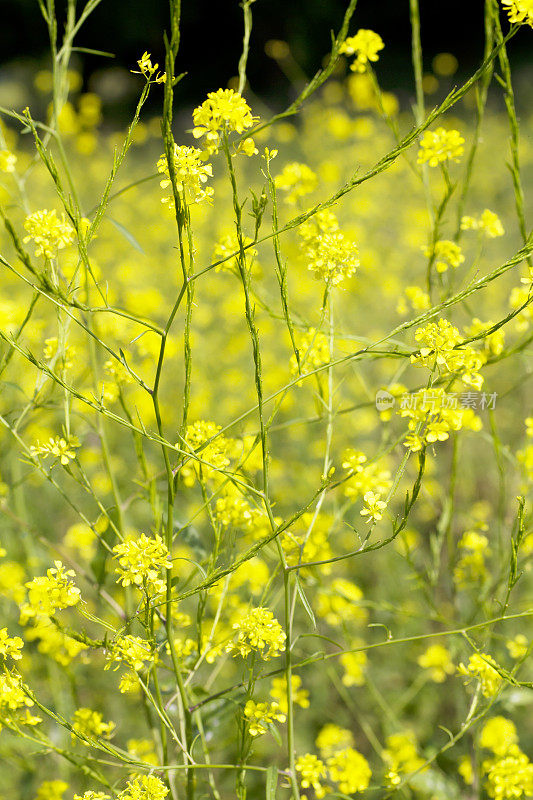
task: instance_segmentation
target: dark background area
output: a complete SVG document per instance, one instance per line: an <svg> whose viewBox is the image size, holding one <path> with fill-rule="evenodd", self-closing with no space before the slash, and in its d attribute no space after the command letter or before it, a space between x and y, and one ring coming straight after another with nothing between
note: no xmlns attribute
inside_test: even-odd
<svg viewBox="0 0 533 800"><path fill-rule="evenodd" d="M263 98L284 102L291 94L290 82L277 63L265 54L265 43L272 39L282 39L289 43L294 60L309 77L315 72L330 47L330 31L339 29L348 0L257 0L252 7L253 29L248 75L252 90ZM242 10L238 0L182 0L182 42L176 71L189 73L179 88L179 100L186 105L195 103L209 91L224 86L237 71L243 32ZM110 67L123 69L123 78L145 49L151 52L154 60L161 64L164 58L162 34L168 23L168 0L103 0L84 25L76 41L79 46L97 48L115 53L114 59L83 54L75 66L82 71L86 88L93 88L99 72ZM459 60L458 80L478 66L483 50L483 18L484 0L420 0L424 70L431 71L432 58L441 51L452 52ZM376 30L385 41L378 68L379 79L385 89L413 90L410 54L409 0L360 0L350 27L351 35L360 27ZM36 0L0 0L0 66L42 68L49 67L47 31ZM524 29L512 43L513 67L532 61L533 31ZM62 0L55 0L59 15L67 4ZM126 91L121 99L124 106L129 105ZM504 29L509 25L502 15Z"/></svg>

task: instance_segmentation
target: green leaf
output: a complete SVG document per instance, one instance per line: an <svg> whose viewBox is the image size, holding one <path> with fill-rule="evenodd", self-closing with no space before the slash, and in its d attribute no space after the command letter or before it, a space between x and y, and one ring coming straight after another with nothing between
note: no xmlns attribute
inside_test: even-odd
<svg viewBox="0 0 533 800"><path fill-rule="evenodd" d="M297 591L299 595L303 605L311 621L312 625L316 628L316 622L314 614L302 588L299 577L297 575L296 580L296 585Z"/></svg>
<svg viewBox="0 0 533 800"><path fill-rule="evenodd" d="M134 248L144 255L145 252L135 237L131 234L129 230L125 228L122 224L118 222L114 219L109 216L107 217L109 220L126 239Z"/></svg>
<svg viewBox="0 0 533 800"><path fill-rule="evenodd" d="M276 796L277 783L278 779L278 772L277 768L273 764L267 768L266 779L266 800L275 800Z"/></svg>

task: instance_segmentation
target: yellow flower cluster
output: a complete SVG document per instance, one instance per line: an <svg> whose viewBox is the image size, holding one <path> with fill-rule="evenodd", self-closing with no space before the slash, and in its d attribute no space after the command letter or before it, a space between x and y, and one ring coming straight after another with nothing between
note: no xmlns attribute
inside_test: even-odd
<svg viewBox="0 0 533 800"><path fill-rule="evenodd" d="M164 800L168 793L169 789L158 776L153 774L147 775L134 775L128 782L125 789L118 794L117 800Z"/></svg>
<svg viewBox="0 0 533 800"><path fill-rule="evenodd" d="M420 769L424 763L424 759L418 755L416 739L412 731L405 731L400 733L388 736L386 740L386 747L383 751L382 756L388 768L385 776L386 784L392 789L401 782L401 774L408 774L416 771Z"/></svg>
<svg viewBox="0 0 533 800"><path fill-rule="evenodd" d="M213 188L205 185L212 174L212 166L206 162L203 152L198 148L174 144L173 163L176 189L188 203L199 203L205 199L210 200L214 192ZM160 181L161 188L165 189L172 185L166 153L162 154L156 163L158 172L167 176ZM174 209L174 197L170 195L161 199L163 203Z"/></svg>
<svg viewBox="0 0 533 800"><path fill-rule="evenodd" d="M304 242L304 257L310 271L314 272L316 278L324 280L328 285L335 286L354 275L359 265L358 251L357 246L342 233L336 215L328 210L316 213L312 219L300 226L299 233Z"/></svg>
<svg viewBox="0 0 533 800"><path fill-rule="evenodd" d="M29 710L34 704L33 700L28 696L27 687L23 684L22 677L15 671L4 668L0 675L0 731L2 727L2 723L7 724L37 725L41 719L30 714Z"/></svg>
<svg viewBox="0 0 533 800"><path fill-rule="evenodd" d="M204 463L195 463L195 469L203 473L207 477L213 474L213 470L222 470L229 466L230 462L228 455L231 443L224 436L219 434L221 427L212 422L199 420L187 426L185 437L186 442L190 449L197 452L199 457Z"/></svg>
<svg viewBox="0 0 533 800"><path fill-rule="evenodd" d="M196 139L204 137L204 144L207 154L217 153L221 143L221 133L235 132L241 134L253 125L256 120L252 115L250 107L239 93L231 89L220 89L215 92L208 93L207 99L193 111L193 118L194 124L193 135ZM252 142L243 150L249 155L253 154L253 140L244 140Z"/></svg>
<svg viewBox="0 0 533 800"><path fill-rule="evenodd" d="M283 723L286 719L286 715L282 712L278 703L261 702L257 703L252 700L247 700L244 710L244 715L247 722L250 735L253 737L266 733L270 724L276 721Z"/></svg>
<svg viewBox="0 0 533 800"><path fill-rule="evenodd" d="M382 500L380 494L369 491L364 494L364 506L360 513L360 515L366 518L366 522L372 525L379 521L383 518L383 513L387 506L386 502Z"/></svg>
<svg viewBox="0 0 533 800"><path fill-rule="evenodd" d="M141 638L133 635L126 635L118 638L112 642L107 650L106 655L108 662L104 668L109 669L112 663L116 663L118 667L121 663L125 663L131 667L134 671L140 671L143 667L145 661L153 661L154 658L150 644Z"/></svg>
<svg viewBox="0 0 533 800"><path fill-rule="evenodd" d="M502 0L502 5L506 7L510 22L514 23L529 24L533 29L533 4L532 0Z"/></svg>
<svg viewBox="0 0 533 800"><path fill-rule="evenodd" d="M434 389L430 391L422 390L410 394L406 403L401 405L396 411L400 416L409 418L408 426L409 432L403 444L413 452L420 451L424 446L447 440L451 431L457 431L463 429L478 431L482 428L481 420L471 408L457 407L456 398L445 393L444 389Z"/></svg>
<svg viewBox="0 0 533 800"><path fill-rule="evenodd" d="M288 709L287 688L287 681L285 676L283 677L274 677L271 684L270 695L277 703L281 712L286 715ZM299 675L291 674L292 699L293 703L303 708L307 708L310 706L309 693L306 689L302 688L302 681Z"/></svg>
<svg viewBox="0 0 533 800"><path fill-rule="evenodd" d="M313 788L316 796L319 800L325 796L327 789L320 782L326 778L326 768L324 762L314 754L307 753L298 757L296 761L296 769L300 776L300 782L303 789Z"/></svg>
<svg viewBox="0 0 533 800"><path fill-rule="evenodd" d="M239 253L240 246L236 231L223 234L216 244L213 250L213 262L226 260L215 268L217 272L225 270L233 271L238 274L238 265L237 256L230 258L234 253ZM255 262L257 254L257 250L251 246L254 241L249 237L243 236L243 246L246 248L245 253L246 269L251 270Z"/></svg>
<svg viewBox="0 0 533 800"><path fill-rule="evenodd" d="M132 73L137 74L142 74L149 82L153 80L156 83L166 83L166 73L157 73L159 65L158 63L152 64L151 56L146 50L137 62L140 70L131 70Z"/></svg>
<svg viewBox="0 0 533 800"><path fill-rule="evenodd" d="M9 637L7 628L2 628L0 631L0 656L4 659L8 657L14 660L19 660L23 657L20 652L24 644L22 639L17 636L13 637Z"/></svg>
<svg viewBox="0 0 533 800"><path fill-rule="evenodd" d="M412 309L416 311L421 311L429 309L431 306L430 298L427 292L415 285L405 286L404 295L399 297L396 309L397 313L404 315L408 313L408 303L410 304Z"/></svg>
<svg viewBox="0 0 533 800"><path fill-rule="evenodd" d="M80 445L78 438L74 436L66 438L58 436L49 438L48 442L42 444L38 441L30 447L30 452L33 457L41 456L44 458L51 456L56 459L59 459L60 463L64 466L68 465L70 461L76 459L76 450Z"/></svg>
<svg viewBox="0 0 533 800"><path fill-rule="evenodd" d="M455 673L455 668L451 659L449 651L443 645L437 644L433 644L428 647L424 653L420 655L417 661L418 665L424 669L428 670L432 680L437 683L441 683L445 681L447 676Z"/></svg>
<svg viewBox="0 0 533 800"><path fill-rule="evenodd" d="M57 780L43 781L38 788L35 800L62 800L63 794L68 789L68 785L64 780L55 779Z"/></svg>
<svg viewBox="0 0 533 800"><path fill-rule="evenodd" d="M479 683L482 694L486 697L492 697L497 694L502 684L502 679L495 667L498 665L490 655L474 653L470 658L467 665L460 663L457 669L458 673L468 679L466 683L475 678Z"/></svg>
<svg viewBox="0 0 533 800"><path fill-rule="evenodd" d="M345 795L364 791L368 786L372 773L366 758L352 746L353 737L350 731L340 728L332 723L324 727L318 735L316 742L321 754L321 759L314 754L308 753L299 757L296 762L296 769L300 774L300 782L303 789L313 787L317 798L322 798L331 791L329 785L324 785L323 781L328 779L332 782L337 784L338 790Z"/></svg>
<svg viewBox="0 0 533 800"><path fill-rule="evenodd" d="M333 627L349 622L366 623L368 614L362 603L364 596L362 591L357 585L345 578L339 578L334 579L327 588L321 588L317 593L317 612L319 617Z"/></svg>
<svg viewBox="0 0 533 800"><path fill-rule="evenodd" d="M27 602L21 606L21 623L25 624L28 620L36 616L42 615L49 617L59 610L74 606L80 601L80 591L71 579L76 576L74 571L65 569L61 561L55 561L53 568L48 569L45 576L39 576L25 584L27 591Z"/></svg>
<svg viewBox="0 0 533 800"><path fill-rule="evenodd" d="M459 588L465 588L472 585L477 585L486 578L487 574L485 559L490 553L488 538L484 535L476 530L469 530L464 533L459 541L458 546L460 557L454 570L454 580ZM486 530L487 526L483 524L482 529Z"/></svg>
<svg viewBox="0 0 533 800"><path fill-rule="evenodd" d="M481 769L486 778L486 787L488 795L495 800L517 800L522 797L530 797L533 793L533 765L525 754L519 748L516 728L512 721L500 716L489 718L482 728L479 740L481 747L492 751L494 756L482 762Z"/></svg>
<svg viewBox="0 0 533 800"><path fill-rule="evenodd" d="M75 739L77 733L80 737L89 739L98 738L102 738L106 739L110 738L115 728L115 723L111 721L107 723L103 721L102 714L89 708L81 707L75 711L72 721L72 738Z"/></svg>
<svg viewBox="0 0 533 800"><path fill-rule="evenodd" d="M306 244L305 257L308 263L308 269L313 272L318 280L324 280L327 285L335 286L354 275L360 263L357 246L352 242L339 230L329 233L320 234Z"/></svg>
<svg viewBox="0 0 533 800"><path fill-rule="evenodd" d="M381 495L386 494L392 485L391 474L389 470L383 469L378 461L367 464L367 456L361 451L357 451L352 449L348 449L343 453L342 468L352 473L344 485L344 493L347 497L355 499L371 491Z"/></svg>
<svg viewBox="0 0 533 800"><path fill-rule="evenodd" d="M341 793L352 795L357 792L362 792L368 787L372 773L366 758L351 746L337 752L327 759L327 763L330 779L338 784Z"/></svg>
<svg viewBox="0 0 533 800"><path fill-rule="evenodd" d="M329 723L322 727L316 739L315 743L319 750L322 757L326 758L332 755L337 751L353 746L354 742L354 738L352 732L333 723Z"/></svg>
<svg viewBox="0 0 533 800"><path fill-rule="evenodd" d="M318 186L318 178L315 172L304 163L296 162L291 162L285 165L281 173L275 177L275 187L284 193L286 202L291 205L296 204L299 199L304 196L313 192Z"/></svg>
<svg viewBox="0 0 533 800"><path fill-rule="evenodd" d="M435 269L440 273L446 272L449 266L456 268L462 264L465 260L461 247L452 241L446 240L439 240L432 246L422 248L426 257L435 259Z"/></svg>
<svg viewBox="0 0 533 800"><path fill-rule="evenodd" d="M129 537L113 547L114 556L118 559L119 567L115 570L119 575L118 581L124 586L134 585L140 588L144 586L151 592L162 592L165 587L165 580L161 576L162 570L169 569L172 565L167 547L160 536L150 537L143 533L138 537Z"/></svg>
<svg viewBox="0 0 533 800"><path fill-rule="evenodd" d="M373 31L366 29L359 29L355 35L346 39L342 44L339 52L351 56L355 54L356 58L349 68L353 71L359 73L364 73L368 67L368 62L375 62L379 60L378 52L384 48L384 43L380 35Z"/></svg>
<svg viewBox="0 0 533 800"><path fill-rule="evenodd" d="M40 653L49 655L58 663L63 666L69 665L80 653L88 649L86 645L72 638L62 631L46 616L39 615L32 618L33 626L25 631L25 637L27 641L38 641L37 648Z"/></svg>
<svg viewBox="0 0 533 800"><path fill-rule="evenodd" d="M0 171L7 173L11 173L15 172L16 165L17 161L17 156L13 153L6 149L2 149L0 152Z"/></svg>
<svg viewBox="0 0 533 800"><path fill-rule="evenodd" d="M497 214L486 208L478 218L470 216L462 216L460 226L462 230L476 230L480 231L488 238L494 238L503 236L505 232L502 224Z"/></svg>
<svg viewBox="0 0 533 800"><path fill-rule="evenodd" d="M418 328L415 332L415 340L421 344L419 351L411 356L411 363L433 370L437 368L442 376L459 371L462 382L477 389L481 388L483 379L479 372L484 362L483 356L470 345L460 346L464 340L457 328L452 325L448 320L440 318L437 323L429 323L425 328Z"/></svg>
<svg viewBox="0 0 533 800"><path fill-rule="evenodd" d="M51 259L55 257L60 249L64 248L74 240L74 229L66 222L64 213L60 220L55 210L42 209L27 216L24 222L24 227L29 234L22 240L26 243L33 239L36 246L35 255Z"/></svg>
<svg viewBox="0 0 533 800"><path fill-rule="evenodd" d="M268 660L279 655L285 646L286 635L278 621L274 618L273 614L269 609L261 607L251 608L251 610L232 626L237 633L237 640L227 643L226 652L230 652L234 655L240 654L244 658L253 651L258 653L263 660Z"/></svg>
<svg viewBox="0 0 533 800"><path fill-rule="evenodd" d="M458 161L464 152L464 144L465 140L457 130L449 130L439 127L433 132L429 131L425 131L420 141L420 147L417 160L419 164L427 164L431 167L435 167L442 163L449 161Z"/></svg>
<svg viewBox="0 0 533 800"><path fill-rule="evenodd" d="M316 369L330 361L330 353L328 337L314 328L309 328L305 333L301 333L297 339L297 343L300 360L304 362L304 372L308 372ZM298 363L295 355L292 355L290 361L291 372L293 375L298 374Z"/></svg>

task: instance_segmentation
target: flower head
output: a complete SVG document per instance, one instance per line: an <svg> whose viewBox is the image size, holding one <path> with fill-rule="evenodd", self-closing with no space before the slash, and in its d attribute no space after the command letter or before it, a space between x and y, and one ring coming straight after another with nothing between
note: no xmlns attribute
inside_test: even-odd
<svg viewBox="0 0 533 800"><path fill-rule="evenodd" d="M42 444L38 441L30 447L30 452L32 456L41 456L44 458L51 456L56 459L58 459L63 466L67 466L71 460L76 459L76 454L75 449L80 446L78 438L74 436L66 438L58 436L49 438L48 442Z"/></svg>
<svg viewBox="0 0 533 800"><path fill-rule="evenodd" d="M7 173L11 173L15 172L16 164L17 160L17 156L8 150L4 149L0 151L0 171Z"/></svg>
<svg viewBox="0 0 533 800"><path fill-rule="evenodd" d="M313 788L316 796L319 800L325 796L326 792L326 788L322 785L321 781L326 778L326 768L324 762L315 755L308 753L298 757L296 761L296 769L300 774L300 781L302 788Z"/></svg>
<svg viewBox="0 0 533 800"><path fill-rule="evenodd" d="M492 697L497 694L502 684L502 679L495 667L496 663L490 655L474 653L469 659L468 665L460 664L457 670L459 673L467 678L467 682L472 679L478 679L482 694L486 697Z"/></svg>
<svg viewBox="0 0 533 800"><path fill-rule="evenodd" d="M464 144L465 140L457 130L449 130L439 127L434 132L428 131L424 133L420 142L420 148L418 152L418 163L423 164L427 163L432 167L449 160L458 161L464 150Z"/></svg>
<svg viewBox="0 0 533 800"><path fill-rule="evenodd" d="M365 492L364 499L365 507L360 511L360 515L366 517L366 521L371 524L373 524L381 520L383 516L383 512L386 507L386 502L380 499L380 495L371 491Z"/></svg>
<svg viewBox="0 0 533 800"><path fill-rule="evenodd" d="M506 9L510 22L515 23L527 24L533 27L533 0L502 0L502 4Z"/></svg>
<svg viewBox="0 0 533 800"><path fill-rule="evenodd" d="M162 569L169 569L172 565L167 547L160 536L150 537L143 533L138 538L130 537L113 547L113 553L118 560L119 566L116 571L119 575L118 581L124 586L135 585L139 587L146 585L148 589L157 592L163 591L165 587L165 582L161 575Z"/></svg>
<svg viewBox="0 0 533 800"><path fill-rule="evenodd" d="M451 660L449 651L442 645L438 644L434 644L429 646L425 652L418 658L418 664L424 669L429 670L430 678L437 683L441 683L445 681L446 677L454 672L455 668Z"/></svg>
<svg viewBox="0 0 533 800"><path fill-rule="evenodd" d="M341 46L340 52L349 55L357 55L350 68L355 72L362 73L366 71L368 66L368 62L375 62L379 59L378 52L384 48L384 43L380 35L373 31L365 29L360 29L355 35L346 39Z"/></svg>
<svg viewBox="0 0 533 800"><path fill-rule="evenodd" d="M187 201L193 203L198 203L205 199L209 201L213 194L213 187L204 186L212 175L212 166L205 161L204 155L200 149L193 147L174 145L174 152L173 165L177 191L184 195ZM157 162L157 171L167 176L160 181L161 188L165 189L172 185L166 154L162 154ZM162 202L168 205L174 206L174 196L162 197Z"/></svg>
<svg viewBox="0 0 533 800"><path fill-rule="evenodd" d="M275 177L275 187L284 193L286 203L293 205L302 197L314 191L318 185L318 178L315 172L304 163L294 162L287 163L281 173Z"/></svg>
<svg viewBox="0 0 533 800"><path fill-rule="evenodd" d="M272 703L264 702L256 703L252 700L248 700L244 709L244 715L248 724L248 728L250 735L254 737L266 733L269 725L275 721L284 722L286 718L285 713L282 712L278 703Z"/></svg>
<svg viewBox="0 0 533 800"><path fill-rule="evenodd" d="M217 153L220 146L221 132L234 132L241 134L247 129L253 126L255 119L252 115L250 107L239 93L231 89L220 89L215 92L210 92L204 102L193 111L193 118L194 124L193 135L196 139L204 137L205 150L209 153ZM248 145L248 150L252 149Z"/></svg>
<svg viewBox="0 0 533 800"><path fill-rule="evenodd" d="M145 661L153 661L154 657L150 643L134 635L127 635L118 638L111 643L106 653L108 661L104 669L109 669L112 663L116 663L118 668L119 663L125 663L135 671L140 671L143 667Z"/></svg>
<svg viewBox="0 0 533 800"><path fill-rule="evenodd" d="M137 775L132 777L128 782L125 789L119 794L117 800L164 800L169 792L168 787L155 775Z"/></svg>
<svg viewBox="0 0 533 800"><path fill-rule="evenodd" d="M54 258L58 252L74 240L74 229L66 222L64 213L60 220L55 210L42 209L27 216L24 222L24 227L29 234L22 240L26 243L33 239L36 246L35 253L36 257L42 255L48 259Z"/></svg>
<svg viewBox="0 0 533 800"><path fill-rule="evenodd" d="M158 63L152 64L151 60L151 56L146 50L137 62L140 70L131 70L132 73L137 74L142 74L149 82L152 81L158 83L166 83L166 73L157 73L158 67L159 67Z"/></svg>
<svg viewBox="0 0 533 800"><path fill-rule="evenodd" d="M257 651L264 661L277 656L284 649L286 635L278 621L274 618L273 614L269 609L261 607L255 607L248 612L237 622L232 626L237 632L236 642L229 642L226 648L227 652L239 653L243 658L253 651Z"/></svg>
<svg viewBox="0 0 533 800"><path fill-rule="evenodd" d="M48 569L45 576L39 576L25 584L28 590L27 602L21 607L21 622L24 623L29 619L38 615L52 616L56 611L76 605L80 600L80 590L75 585L71 578L75 577L75 571L67 570L60 561L55 561L53 568Z"/></svg>

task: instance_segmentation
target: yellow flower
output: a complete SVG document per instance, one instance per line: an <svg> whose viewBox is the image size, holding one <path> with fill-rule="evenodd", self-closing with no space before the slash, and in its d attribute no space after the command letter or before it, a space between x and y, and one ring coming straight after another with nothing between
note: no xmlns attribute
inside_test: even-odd
<svg viewBox="0 0 533 800"><path fill-rule="evenodd" d="M308 753L298 757L296 761L296 769L300 774L300 781L302 788L313 788L316 796L319 800L325 796L326 792L326 788L322 785L321 780L326 778L326 769L323 761L313 754Z"/></svg>
<svg viewBox="0 0 533 800"><path fill-rule="evenodd" d="M138 538L130 537L113 547L113 552L120 566L115 570L119 575L118 582L125 586L134 585L141 588L145 585L148 591L161 592L165 589L166 583L161 574L162 570L169 569L172 565L167 547L160 536L150 537L143 533Z"/></svg>
<svg viewBox="0 0 533 800"><path fill-rule="evenodd" d="M16 164L17 160L17 156L8 150L4 149L0 151L0 171L8 173L12 173L15 172Z"/></svg>
<svg viewBox="0 0 533 800"><path fill-rule="evenodd" d="M275 177L275 186L284 193L286 203L293 205L302 197L314 191L318 185L318 176L306 164L297 162L291 162L286 164L281 173Z"/></svg>
<svg viewBox="0 0 533 800"><path fill-rule="evenodd" d="M140 671L143 667L145 661L153 661L154 657L149 642L133 635L126 635L117 639L111 643L106 653L108 661L105 667L107 671L113 662L117 663L117 668L120 663L127 663L134 671Z"/></svg>
<svg viewBox="0 0 533 800"><path fill-rule="evenodd" d="M501 716L497 716L489 719L485 722L481 730L479 741L481 747L491 750L496 756L504 756L518 741L516 727L512 721Z"/></svg>
<svg viewBox="0 0 533 800"><path fill-rule="evenodd" d="M444 128L440 127L433 132L425 131L421 139L417 162L420 164L428 163L431 168L449 160L458 161L464 150L464 144L465 140L457 130L452 130L446 131Z"/></svg>
<svg viewBox="0 0 533 800"><path fill-rule="evenodd" d="M277 703L282 713L286 714L288 709L287 688L287 681L285 676L283 677L274 677L271 684L270 695ZM302 681L300 676L292 674L291 677L292 699L293 703L307 709L310 705L308 690L302 688Z"/></svg>
<svg viewBox="0 0 533 800"><path fill-rule="evenodd" d="M418 661L419 666L430 671L430 676L432 680L438 683L444 682L447 675L452 674L456 671L447 648L439 644L434 644L429 646L425 652L419 656Z"/></svg>
<svg viewBox="0 0 533 800"><path fill-rule="evenodd" d="M437 272L442 273L447 271L449 265L456 268L466 260L460 246L453 242L448 240L438 240L433 246L423 248L424 253L427 258L434 258Z"/></svg>
<svg viewBox="0 0 533 800"><path fill-rule="evenodd" d="M137 774L130 779L127 784L125 789L119 793L117 800L164 800L169 791L168 787L155 775L139 775Z"/></svg>
<svg viewBox="0 0 533 800"><path fill-rule="evenodd" d="M509 17L509 21L513 23L518 23L527 24L533 27L533 0L502 0L502 5L505 7Z"/></svg>
<svg viewBox="0 0 533 800"><path fill-rule="evenodd" d="M487 778L486 786L489 796L495 800L517 800L522 797L530 797L533 793L533 765L525 754L516 747L513 751L503 757L487 761L482 766Z"/></svg>
<svg viewBox="0 0 533 800"><path fill-rule="evenodd" d="M38 441L30 447L30 452L33 457L41 456L44 458L51 456L56 459L58 459L63 466L67 466L71 460L76 458L76 450L80 445L78 438L72 435L67 439L58 436L49 438L48 442L42 444Z"/></svg>
<svg viewBox="0 0 533 800"><path fill-rule="evenodd" d="M233 629L237 631L237 638L235 642L229 642L226 647L226 652L232 652L234 656L238 653L245 658L252 650L257 651L264 661L278 656L285 646L286 635L278 621L274 617L272 612L268 608L258 607L250 610L237 622L233 624Z"/></svg>
<svg viewBox="0 0 533 800"><path fill-rule="evenodd" d="M467 683L472 679L478 679L482 694L486 697L492 697L497 694L502 684L502 679L495 668L496 663L490 655L474 653L469 659L468 665L459 664L457 671L462 675L467 678Z"/></svg>
<svg viewBox="0 0 533 800"><path fill-rule="evenodd" d="M68 788L68 784L61 780L53 780L51 781L44 781L38 788L35 800L62 800L63 794Z"/></svg>
<svg viewBox="0 0 533 800"><path fill-rule="evenodd" d="M217 153L221 142L220 133L224 131L241 134L248 128L252 127L256 119L252 115L250 107L239 93L231 89L220 89L215 92L208 93L207 99L193 111L193 119L194 123L193 136L197 138L205 137L205 148L208 153Z"/></svg>
<svg viewBox="0 0 533 800"><path fill-rule="evenodd" d="M522 634L517 634L514 638L505 642L510 655L514 659L520 659L524 657L528 651L529 643L527 637Z"/></svg>
<svg viewBox="0 0 533 800"><path fill-rule="evenodd" d="M101 713L87 708L78 708L75 712L72 721L73 732L70 736L75 740L78 733L82 738L100 738L109 739L115 728L115 722L104 722Z"/></svg>
<svg viewBox="0 0 533 800"><path fill-rule="evenodd" d="M42 255L48 259L54 258L58 252L72 242L74 238L74 229L66 222L64 213L60 220L55 210L42 209L27 216L24 223L28 235L22 240L26 243L33 239L36 246L35 253L36 257Z"/></svg>
<svg viewBox="0 0 533 800"><path fill-rule="evenodd" d="M340 791L345 794L351 794L364 791L368 786L372 773L369 765L365 757L352 747L347 747L327 759L327 764L330 778L335 782L339 784Z"/></svg>
<svg viewBox="0 0 533 800"><path fill-rule="evenodd" d="M150 54L146 50L137 62L140 70L131 70L132 73L137 74L142 74L149 82L152 78L157 83L166 83L166 73L157 73L158 67L159 67L158 63L152 64Z"/></svg>
<svg viewBox="0 0 533 800"><path fill-rule="evenodd" d="M350 747L354 744L353 734L347 729L342 728L333 723L327 723L320 731L315 742L321 754L324 758L333 755L336 751Z"/></svg>
<svg viewBox="0 0 533 800"><path fill-rule="evenodd" d="M285 722L286 718L285 713L282 712L278 703L270 703L264 702L256 703L252 700L248 700L244 709L244 715L248 724L248 728L250 735L254 737L266 733L270 724L276 721Z"/></svg>
<svg viewBox="0 0 533 800"><path fill-rule="evenodd" d="M28 588L27 602L21 608L21 623L24 624L29 619L38 615L52 616L58 610L76 605L80 600L80 592L71 579L76 573L72 570L66 570L60 561L54 561L54 568L48 569L46 575L37 577L24 585Z"/></svg>
<svg viewBox="0 0 533 800"><path fill-rule="evenodd" d="M387 505L386 502L380 499L380 494L369 491L365 493L364 498L365 507L360 511L360 515L366 517L366 522L373 524L381 520L383 516L383 512Z"/></svg>
<svg viewBox="0 0 533 800"><path fill-rule="evenodd" d="M177 191L183 194L187 202L198 203L205 199L210 201L214 191L212 187L204 186L212 175L212 166L205 161L202 151L194 147L174 145L173 165L176 187ZM157 171L167 176L159 182L162 189L172 186L166 154L162 154L157 162ZM162 202L174 208L174 198L172 195L162 198Z"/></svg>
<svg viewBox="0 0 533 800"><path fill-rule="evenodd" d="M381 37L372 30L360 29L355 35L346 39L341 46L339 52L350 56L355 54L356 58L350 67L352 71L359 73L365 72L368 66L368 62L375 62L379 59L378 52L384 48L384 43Z"/></svg>
<svg viewBox="0 0 533 800"><path fill-rule="evenodd" d="M9 657L15 660L19 660L23 657L20 652L24 644L22 639L17 636L9 638L7 628L2 628L0 631L0 655L4 658Z"/></svg>

